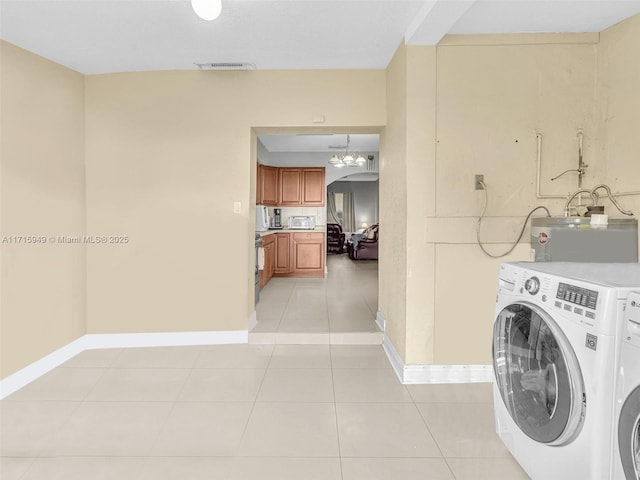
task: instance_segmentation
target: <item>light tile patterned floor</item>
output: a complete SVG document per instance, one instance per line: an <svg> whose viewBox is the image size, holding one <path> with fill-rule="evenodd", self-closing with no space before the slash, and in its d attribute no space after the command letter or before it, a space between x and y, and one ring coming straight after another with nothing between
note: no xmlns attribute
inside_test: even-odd
<svg viewBox="0 0 640 480"><path fill-rule="evenodd" d="M224 345L220 346L150 348L87 351L0 402L0 479L5 480L212 480L268 479L279 480L524 480L528 478L510 456L494 433L490 384L476 384L403 386L398 382L380 346L305 345Z"/></svg>
<svg viewBox="0 0 640 480"><path fill-rule="evenodd" d="M327 255L327 266L328 274L323 278L274 278L262 289L256 310L258 324L250 333L250 343L319 343L323 344L350 343L381 344L382 335L375 322L378 302L378 261L352 261L345 255Z"/></svg>

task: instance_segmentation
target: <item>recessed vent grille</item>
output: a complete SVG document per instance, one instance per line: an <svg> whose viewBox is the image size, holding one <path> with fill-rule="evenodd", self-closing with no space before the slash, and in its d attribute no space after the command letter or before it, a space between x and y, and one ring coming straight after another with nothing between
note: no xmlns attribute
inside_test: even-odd
<svg viewBox="0 0 640 480"><path fill-rule="evenodd" d="M201 70L212 71L234 71L255 70L256 68L255 64L251 63L241 62L222 62L220 63L198 63L194 64Z"/></svg>

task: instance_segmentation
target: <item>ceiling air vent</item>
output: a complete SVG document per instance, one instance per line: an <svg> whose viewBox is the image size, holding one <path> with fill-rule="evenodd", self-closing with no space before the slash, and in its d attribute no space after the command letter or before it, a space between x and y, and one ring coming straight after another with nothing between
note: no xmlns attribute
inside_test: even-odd
<svg viewBox="0 0 640 480"><path fill-rule="evenodd" d="M201 70L205 71L234 71L255 70L256 68L255 64L251 63L241 62L222 62L220 63L198 63L194 64Z"/></svg>

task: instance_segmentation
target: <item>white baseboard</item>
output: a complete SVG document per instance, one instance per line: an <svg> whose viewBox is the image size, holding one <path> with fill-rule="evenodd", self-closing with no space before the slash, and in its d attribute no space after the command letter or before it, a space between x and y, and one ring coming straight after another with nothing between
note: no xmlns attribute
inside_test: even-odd
<svg viewBox="0 0 640 480"><path fill-rule="evenodd" d="M87 334L77 339L0 381L0 400L6 397L67 361L83 351L95 349L116 348L149 347L203 345L236 344L248 343L248 331L244 330L234 331L173 332L118 334Z"/></svg>
<svg viewBox="0 0 640 480"><path fill-rule="evenodd" d="M378 326L383 333L385 330L386 322L386 318L383 312L379 311L377 311L376 315L376 319L375 321Z"/></svg>
<svg viewBox="0 0 640 480"><path fill-rule="evenodd" d="M8 376L0 381L0 400L4 398L60 365L87 349L85 335L73 341L59 349L51 353L22 369Z"/></svg>
<svg viewBox="0 0 640 480"><path fill-rule="evenodd" d="M251 314L248 320L248 330L249 332L258 325L257 317L257 313L255 309Z"/></svg>
<svg viewBox="0 0 640 480"><path fill-rule="evenodd" d="M383 348L393 368L401 383L406 384L425 384L448 383L488 383L492 381L492 365L405 365L403 360L386 334L383 336Z"/></svg>

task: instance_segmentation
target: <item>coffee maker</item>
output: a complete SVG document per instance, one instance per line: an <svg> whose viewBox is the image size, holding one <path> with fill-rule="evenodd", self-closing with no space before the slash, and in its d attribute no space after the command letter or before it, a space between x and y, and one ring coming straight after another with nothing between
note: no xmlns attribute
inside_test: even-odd
<svg viewBox="0 0 640 480"><path fill-rule="evenodd" d="M281 209L279 208L274 208L273 228L282 228L281 219Z"/></svg>

